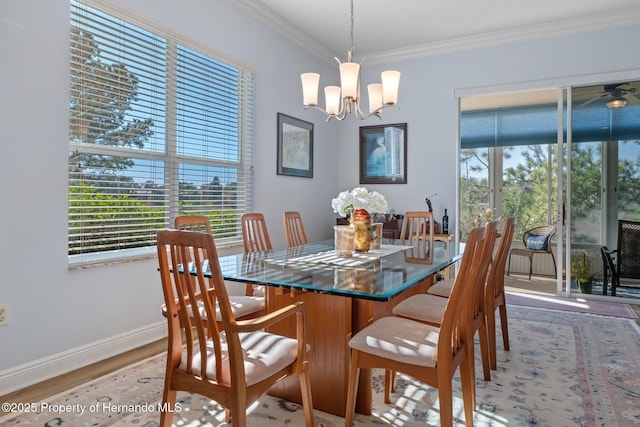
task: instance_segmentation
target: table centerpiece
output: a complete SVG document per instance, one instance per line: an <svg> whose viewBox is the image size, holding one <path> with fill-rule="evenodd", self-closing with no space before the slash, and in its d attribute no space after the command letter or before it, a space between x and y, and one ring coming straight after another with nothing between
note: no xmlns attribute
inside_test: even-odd
<svg viewBox="0 0 640 427"><path fill-rule="evenodd" d="M372 214L384 213L389 209L385 197L376 191L370 192L364 187L357 187L349 191L344 191L338 194L338 197L333 199L331 205L334 212L348 218L355 229L355 252L368 252L371 246L372 232L376 229L372 224Z"/></svg>

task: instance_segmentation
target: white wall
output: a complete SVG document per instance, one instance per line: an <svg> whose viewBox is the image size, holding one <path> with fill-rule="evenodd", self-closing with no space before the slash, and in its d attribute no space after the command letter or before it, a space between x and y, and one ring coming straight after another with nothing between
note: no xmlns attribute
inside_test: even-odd
<svg viewBox="0 0 640 427"><path fill-rule="evenodd" d="M379 73L386 69L396 69L402 72L398 104L400 110L386 109L379 124L404 122L408 123L408 185L387 185L367 186L384 194L396 212L426 208L425 197L437 193L432 202L436 219L440 221L444 207L449 209L450 224L455 224L455 203L457 132L457 102L455 91L459 89L506 85L539 88L552 81L575 82L589 82L589 75L625 70L633 70L627 74L640 78L640 56L633 54L636 50L635 46L640 38L640 24L617 29L578 34L435 56L367 68L363 74L363 84L379 79ZM358 127L363 124L346 119L340 126L339 184L341 188L349 188L358 184Z"/></svg>
<svg viewBox="0 0 640 427"><path fill-rule="evenodd" d="M67 268L67 179L69 28L69 0L4 0L0 12L0 92L2 101L0 115L0 201L0 223L4 224L0 262L0 304L8 304L9 326L0 327L0 396L27 378L56 374L70 362L108 356L114 351L144 343L163 333L164 325L159 309L162 299L156 260L152 260L75 270ZM151 0L106 2L129 10L254 68L257 74L256 94L255 209L265 213L274 246L284 246L282 215L283 210L300 210L303 216L309 239L330 238L334 221L329 202L338 188L336 159L337 126L325 124L320 117L305 117L301 112L299 73L313 69L328 74L336 72L332 66L319 60L242 12L229 0L197 0L162 2ZM315 122L314 179L276 176L276 116L278 111ZM136 331L133 338L126 334Z"/></svg>
<svg viewBox="0 0 640 427"><path fill-rule="evenodd" d="M334 217L329 202L338 192L358 185L358 126L363 125L408 122L408 184L368 186L381 192L397 212L425 208L424 196L439 193L433 200L436 214L455 206L457 115L456 89L532 81L640 68L640 57L634 54L640 34L640 26L500 46L365 68L362 80L373 81L377 73L392 66L402 72L399 110L386 109L382 121L358 122L352 118L327 124L318 112L301 113L299 73L317 69L324 77L336 72L335 67L317 59L237 9L229 0L186 0L181 2L148 0L111 0L104 3L119 6L254 67L257 73L255 210L265 213L274 246L284 246L281 215L284 210L301 210L309 239L330 238ZM0 116L0 201L0 223L4 224L0 261L0 303L9 305L9 326L0 327L0 395L11 387L24 386L26 379L54 375L65 369L65 361L88 360L109 356L109 352L143 343L161 332L159 308L162 298L154 260L69 271L67 267L67 142L69 5L67 0L4 0L0 15L0 93L2 97ZM276 176L276 115L278 111L315 123L314 179Z"/></svg>

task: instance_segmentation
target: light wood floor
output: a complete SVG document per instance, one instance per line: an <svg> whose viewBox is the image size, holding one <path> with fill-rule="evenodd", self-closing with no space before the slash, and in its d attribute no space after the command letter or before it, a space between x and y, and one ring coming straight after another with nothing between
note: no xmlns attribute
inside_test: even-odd
<svg viewBox="0 0 640 427"><path fill-rule="evenodd" d="M63 375L0 397L0 402L38 402L46 398L102 376L128 365L160 353L166 351L166 338L119 355ZM509 291L556 295L556 283L555 278L538 276L529 281L527 276L513 274L505 277L505 289ZM640 314L640 304L631 306ZM0 415L5 414L0 411Z"/></svg>

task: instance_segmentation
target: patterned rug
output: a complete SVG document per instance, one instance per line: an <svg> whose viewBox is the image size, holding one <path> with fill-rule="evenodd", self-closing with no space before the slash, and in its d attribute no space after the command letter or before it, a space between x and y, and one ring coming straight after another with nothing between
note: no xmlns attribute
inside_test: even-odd
<svg viewBox="0 0 640 427"><path fill-rule="evenodd" d="M532 427L591 426L640 426L640 330L635 321L613 317L509 306L510 352L504 352L498 335L498 370L492 373L492 382L480 380L480 360L476 357L477 406L474 418L475 426ZM0 418L0 426L45 426L64 425L75 426L158 426L159 404L163 381L164 355L159 355L40 402L13 408L24 412ZM399 375L397 391L392 397L392 405L382 403L383 371L374 371L374 415L356 417L355 426L439 426L437 391L405 376ZM268 396L264 396L249 409L249 425L259 427L305 425L301 406ZM174 426L223 426L223 411L213 402L196 395L179 393L180 412L174 414ZM315 418L317 427L344 426L344 419L316 410ZM464 426L459 377L454 377L454 412L458 417L456 426Z"/></svg>
<svg viewBox="0 0 640 427"><path fill-rule="evenodd" d="M601 301L576 297L571 298L547 295L513 292L509 291L505 293L507 304L557 310L562 310L620 317L625 317L633 319L638 319L638 315L629 304L617 302L611 302Z"/></svg>

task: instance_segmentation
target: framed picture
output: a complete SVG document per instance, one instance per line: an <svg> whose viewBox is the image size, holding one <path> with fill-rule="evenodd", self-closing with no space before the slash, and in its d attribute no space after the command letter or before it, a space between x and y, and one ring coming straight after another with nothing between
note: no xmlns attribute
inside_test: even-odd
<svg viewBox="0 0 640 427"><path fill-rule="evenodd" d="M313 124L278 112L277 119L277 174L313 178Z"/></svg>
<svg viewBox="0 0 640 427"><path fill-rule="evenodd" d="M407 123L394 124L360 127L360 184L407 184Z"/></svg>

